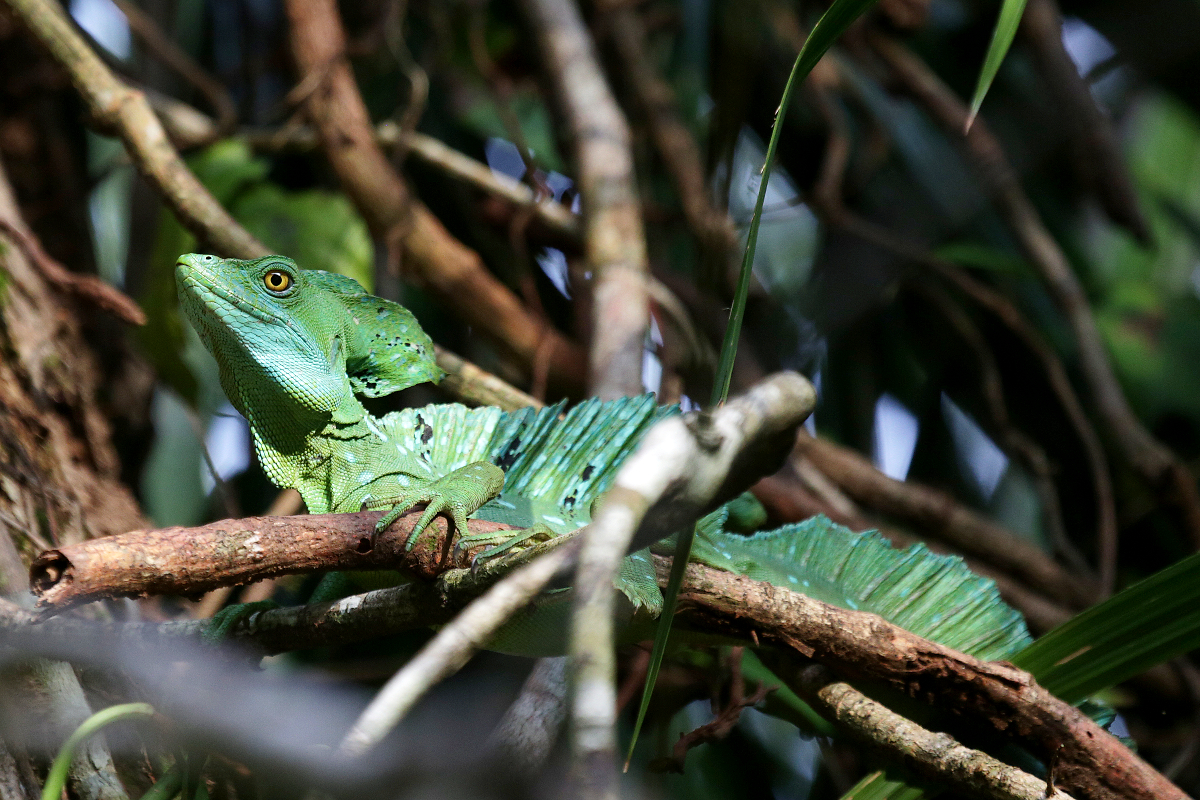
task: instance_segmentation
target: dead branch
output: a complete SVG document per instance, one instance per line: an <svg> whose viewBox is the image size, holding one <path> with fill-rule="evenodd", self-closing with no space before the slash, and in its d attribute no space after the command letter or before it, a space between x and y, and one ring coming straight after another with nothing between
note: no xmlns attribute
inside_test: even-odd
<svg viewBox="0 0 1200 800"><path fill-rule="evenodd" d="M376 238L387 243L396 267L400 258L415 277L428 286L469 323L497 339L525 364L533 364L543 340L551 341L552 376L575 389L583 384L582 355L575 344L528 312L514 294L489 273L478 254L455 239L407 187L378 146L370 120L345 54L345 34L333 0L289 0L286 7L290 23L291 48L304 82L313 82L303 101L309 117L318 132L326 154L343 187Z"/></svg>
<svg viewBox="0 0 1200 800"><path fill-rule="evenodd" d="M717 713L713 721L680 735L673 748L670 756L652 761L649 767L651 771L683 774L686 755L690 750L702 744L720 740L726 738L740 719L743 711L758 704L779 687L760 684L749 696L745 696L745 683L742 676L741 663L744 647L738 646L730 649L729 699Z"/></svg>
<svg viewBox="0 0 1200 800"><path fill-rule="evenodd" d="M594 50L591 36L572 0L523 0L521 5L531 24L571 140L584 217L584 242L587 264L594 277L591 348L589 355L589 393L607 399L640 393L644 342L649 323L649 303L647 293L648 257L634 175L629 128L605 81Z"/></svg>
<svg viewBox="0 0 1200 800"><path fill-rule="evenodd" d="M109 597L133 597L157 594L195 596L220 587L238 585L280 575L333 570L402 569L430 579L452 565L443 559L447 522L440 516L428 527L435 535L423 535L411 551L404 551L404 542L418 519L411 511L375 539L374 549L367 549L379 511L348 514L307 515L291 517L256 517L221 521L194 528L177 527L135 531L45 551L30 566L30 586L40 606L55 614L73 605ZM472 530L483 534L512 527L473 519Z"/></svg>
<svg viewBox="0 0 1200 800"><path fill-rule="evenodd" d="M1081 367L1098 410L1126 459L1150 486L1178 510L1184 528L1194 547L1200 548L1200 493L1188 469L1165 445L1154 437L1132 411L1115 375L1085 292L1062 250L1045 226L1023 189L1000 144L985 124L977 120L965 138L966 149L991 191L998 210L1041 275L1048 290L1070 324L1077 343ZM877 33L867 38L894 75L946 130L959 137L967 119L967 107L923 62L895 40Z"/></svg>

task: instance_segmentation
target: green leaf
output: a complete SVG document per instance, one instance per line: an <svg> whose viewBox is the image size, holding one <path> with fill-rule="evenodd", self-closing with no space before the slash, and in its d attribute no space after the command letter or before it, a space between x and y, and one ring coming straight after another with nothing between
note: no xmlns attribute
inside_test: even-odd
<svg viewBox="0 0 1200 800"><path fill-rule="evenodd" d="M146 719L152 717L154 713L153 707L145 703L129 703L109 707L95 713L82 722L78 728L71 734L61 747L52 764L43 787L42 800L59 800L63 793L70 765L80 744L109 724L126 719Z"/></svg>
<svg viewBox="0 0 1200 800"><path fill-rule="evenodd" d="M999 18L990 43L972 100L966 126L968 130L975 118L1002 62L1010 47L1014 38L1026 5L1026 0L1003 0Z"/></svg>
<svg viewBox="0 0 1200 800"><path fill-rule="evenodd" d="M1054 629L1010 659L1015 664L1033 674L1040 684L1066 702L1077 703L1098 691L1127 679L1150 667L1200 647L1200 554L1195 554L1133 585Z"/></svg>
<svg viewBox="0 0 1200 800"><path fill-rule="evenodd" d="M795 87L803 81L833 43L853 22L870 8L878 0L835 0L818 22L797 55L776 113L764 161L757 199L747 235L747 243L730 314L722 345L711 404L715 406L724 402L727 397L749 289L751 270L771 171L783 127L783 120ZM664 655L672 619L692 542L692 532L682 531L676 546L672 571L665 594L664 611L660 619L637 717L626 760L627 768L649 705L655 680Z"/></svg>
<svg viewBox="0 0 1200 800"><path fill-rule="evenodd" d="M910 785L903 780L890 779L885 771L877 771L869 774L842 796L840 800L919 800L923 797L927 796L924 790Z"/></svg>

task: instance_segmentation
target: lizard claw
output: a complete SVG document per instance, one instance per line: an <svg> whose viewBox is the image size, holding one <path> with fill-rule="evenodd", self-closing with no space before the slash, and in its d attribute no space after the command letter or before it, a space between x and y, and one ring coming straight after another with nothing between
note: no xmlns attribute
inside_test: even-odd
<svg viewBox="0 0 1200 800"><path fill-rule="evenodd" d="M471 570L476 569L481 562L497 557L514 548L523 547L536 542L546 541L555 537L555 532L543 523L537 523L531 527L523 530L505 531L489 534L476 534L460 537L456 546L456 557L472 547L483 545L493 545L475 554L471 560Z"/></svg>
<svg viewBox="0 0 1200 800"><path fill-rule="evenodd" d="M404 549L410 552L420 535L438 514L447 514L453 524L452 536L456 532L460 537L468 533L467 516L498 495L503 486L504 476L502 470L487 462L474 462L399 497L395 506L382 516L375 526L374 535L379 536L399 517L417 504L426 503L426 509L405 540Z"/></svg>

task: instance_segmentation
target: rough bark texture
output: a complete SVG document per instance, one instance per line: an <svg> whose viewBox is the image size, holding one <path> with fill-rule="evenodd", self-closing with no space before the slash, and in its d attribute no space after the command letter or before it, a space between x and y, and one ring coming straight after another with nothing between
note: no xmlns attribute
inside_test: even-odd
<svg viewBox="0 0 1200 800"><path fill-rule="evenodd" d="M332 570L404 569L425 577L434 577L451 564L441 558L448 524L444 518L437 517L410 552L403 545L420 516L419 510L404 515L370 546L371 534L381 512L250 518L220 521L193 528L174 527L156 530L141 530L46 551L31 565L31 587L43 607L63 608L106 597L157 595L195 596L220 587L248 583L279 575ZM472 534L508 530L511 526L472 520Z"/></svg>
<svg viewBox="0 0 1200 800"><path fill-rule="evenodd" d="M873 614L839 609L782 588L694 564L689 566L679 603L707 630L719 630L759 642L776 644L829 667L842 678L875 681L919 700L986 725L1024 744L1043 758L1057 757L1057 782L1077 797L1104 800L1120 798L1144 800L1187 797L1178 788L1078 710L1054 697L1024 672L1004 662L984 662L909 633ZM658 564L661 580L670 566L664 558Z"/></svg>

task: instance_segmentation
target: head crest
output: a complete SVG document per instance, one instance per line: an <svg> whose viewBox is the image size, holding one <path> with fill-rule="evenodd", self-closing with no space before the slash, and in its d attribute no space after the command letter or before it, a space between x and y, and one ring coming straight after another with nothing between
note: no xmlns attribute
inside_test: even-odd
<svg viewBox="0 0 1200 800"><path fill-rule="evenodd" d="M349 317L346 339L346 367L354 393L368 397L379 397L425 382L439 382L445 373L436 365L432 340L423 330L412 313L397 303L370 295L354 280L344 276L311 269L305 276L335 293L343 304Z"/></svg>

